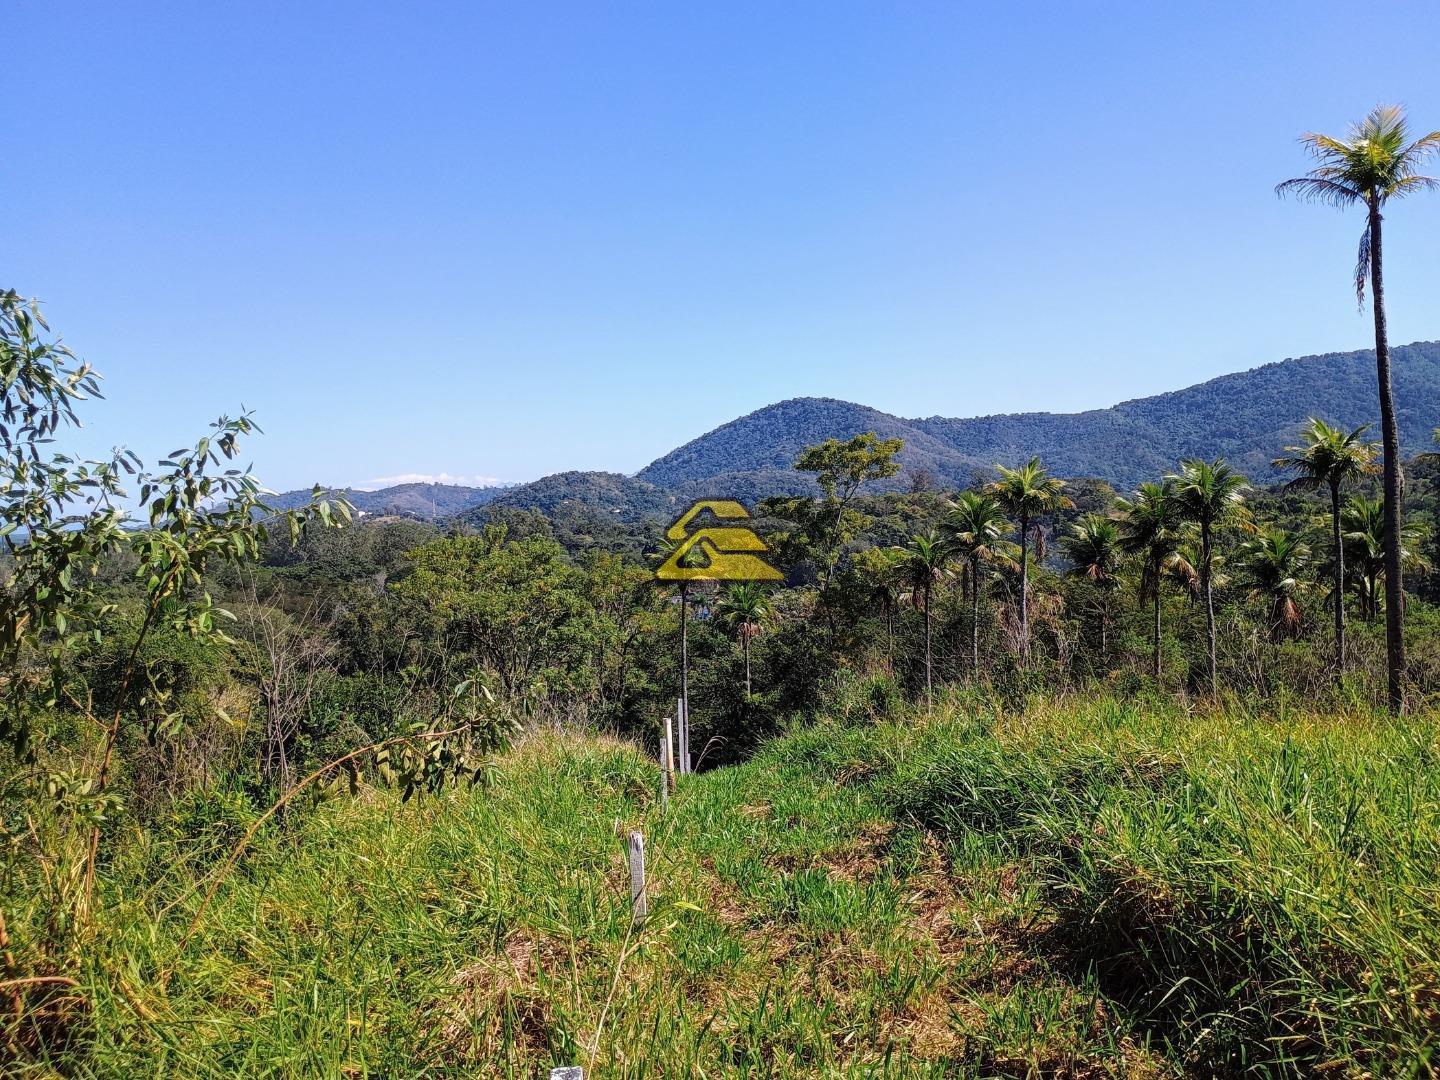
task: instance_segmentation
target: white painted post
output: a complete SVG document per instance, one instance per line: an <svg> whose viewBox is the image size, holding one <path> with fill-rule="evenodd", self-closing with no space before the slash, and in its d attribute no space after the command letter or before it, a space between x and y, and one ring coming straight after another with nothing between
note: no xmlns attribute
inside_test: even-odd
<svg viewBox="0 0 1440 1080"><path fill-rule="evenodd" d="M632 903L632 920L637 925L643 923L648 914L648 900L646 895L644 838L640 831L631 831L629 835L628 848Z"/></svg>
<svg viewBox="0 0 1440 1080"><path fill-rule="evenodd" d="M675 760L672 718L666 717L664 721L664 735L662 753L662 770L665 788L667 792L674 789L675 781Z"/></svg>

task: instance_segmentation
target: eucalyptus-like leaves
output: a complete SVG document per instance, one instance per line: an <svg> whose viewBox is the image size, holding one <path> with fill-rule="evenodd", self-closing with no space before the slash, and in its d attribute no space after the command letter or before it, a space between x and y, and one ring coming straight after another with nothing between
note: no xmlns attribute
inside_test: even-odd
<svg viewBox="0 0 1440 1080"><path fill-rule="evenodd" d="M430 720L412 723L404 736L377 747L369 757L381 782L400 790L403 803L419 793L437 794L452 783L464 779L471 785L489 785L495 777L494 755L508 746L519 731L519 724L509 712L499 707L482 674L477 672L455 687L442 714ZM363 758L347 759L344 779L352 793L358 791L364 766Z"/></svg>
<svg viewBox="0 0 1440 1080"><path fill-rule="evenodd" d="M256 430L251 414L221 418L191 447L182 447L149 471L134 453L120 448L106 460L84 461L50 449L58 430L80 423L74 405L98 395L98 375L52 336L37 306L12 290L0 293L0 527L9 563L0 598L0 664L9 674L2 691L9 700L0 712L0 737L22 761L35 761L36 724L52 712L29 707L48 684L47 706L67 705L101 730L94 758L83 768L37 780L89 830L76 895L66 897L83 923L92 893L101 819L114 808L107 781L122 727L133 718L138 688L153 683L144 669L142 644L157 629L224 638L216 620L229 614L215 606L204 584L206 571L219 561L242 562L256 555L271 518L279 518L294 539L313 521L328 524L350 519L350 508L342 501L332 504L317 490L310 506L275 515L264 501L265 492L247 469L234 467L242 438ZM126 623L125 660L116 696L103 717L95 715L92 693L75 683L67 655L83 638L100 642L112 628L113 605L98 591L100 569L123 553L133 557L144 600L138 627ZM173 734L171 715L150 711L148 736ZM134 484L143 516L138 522L129 515L127 483Z"/></svg>

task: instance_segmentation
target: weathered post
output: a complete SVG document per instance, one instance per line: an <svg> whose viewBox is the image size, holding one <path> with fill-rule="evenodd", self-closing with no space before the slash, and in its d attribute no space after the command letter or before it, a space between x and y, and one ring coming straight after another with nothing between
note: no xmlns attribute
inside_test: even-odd
<svg viewBox="0 0 1440 1080"><path fill-rule="evenodd" d="M660 786L660 807L662 816L668 812L668 803L670 788L667 764L668 752L668 733L663 730L659 739L658 758L658 767Z"/></svg>
<svg viewBox="0 0 1440 1080"><path fill-rule="evenodd" d="M644 922L648 914L648 900L646 895L644 838L642 833L637 830L629 832L628 849L632 904L632 920L637 926Z"/></svg>
<svg viewBox="0 0 1440 1080"><path fill-rule="evenodd" d="M661 763L665 789L673 792L675 785L675 763L674 742L672 718L666 717L664 721L664 731Z"/></svg>

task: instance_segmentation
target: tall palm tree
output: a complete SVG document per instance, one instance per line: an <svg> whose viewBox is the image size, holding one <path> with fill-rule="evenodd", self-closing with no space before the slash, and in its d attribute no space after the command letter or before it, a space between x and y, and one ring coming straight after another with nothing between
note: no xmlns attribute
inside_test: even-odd
<svg viewBox="0 0 1440 1080"><path fill-rule="evenodd" d="M1342 527L1348 562L1359 576L1361 617L1372 622L1379 609L1379 588L1386 575L1386 517L1382 499L1370 499L1353 494L1342 509ZM1430 566L1419 550L1427 532L1417 523L1408 523L1402 528L1400 545L1402 565L1409 571L1423 573L1428 572Z"/></svg>
<svg viewBox="0 0 1440 1080"><path fill-rule="evenodd" d="M1059 509L1072 507L1073 503L1063 494L1064 481L1050 476L1036 456L1016 470L997 465L1001 478L987 486L986 490L1017 523L1020 534L1020 633L1022 657L1028 659L1030 645L1029 608L1029 539L1031 528L1045 516Z"/></svg>
<svg viewBox="0 0 1440 1080"><path fill-rule="evenodd" d="M1302 614L1298 601L1304 587L1304 574L1310 562L1310 548L1298 538L1282 530L1274 529L1265 532L1246 542L1240 549L1240 564L1242 579L1252 598L1263 599L1268 603L1268 632L1272 641L1297 637L1300 631Z"/></svg>
<svg viewBox="0 0 1440 1080"><path fill-rule="evenodd" d="M965 560L968 567L968 585L971 610L970 640L972 677L979 678L979 619L982 564L993 558L1006 558L1008 545L1002 539L1008 523L1003 509L994 497L979 492L967 491L960 494L945 523L951 549L955 555Z"/></svg>
<svg viewBox="0 0 1440 1080"><path fill-rule="evenodd" d="M748 699L751 695L750 642L761 633L765 622L770 616L770 601L764 588L758 582L741 582L730 585L721 595L714 610L719 622L737 636L742 646L744 665L745 694Z"/></svg>
<svg viewBox="0 0 1440 1080"><path fill-rule="evenodd" d="M933 699L932 662L932 601L934 588L947 573L951 555L944 537L934 530L912 536L903 549L904 560L899 567L909 586L912 603L924 612L924 657L926 680L927 703Z"/></svg>
<svg viewBox="0 0 1440 1080"><path fill-rule="evenodd" d="M1378 106L1342 138L1310 133L1300 139L1318 164L1307 175L1282 182L1276 189L1278 194L1292 193L1303 199L1330 204L1342 208L1363 203L1367 215L1353 277L1358 300L1363 306L1367 277L1371 291L1384 464L1384 504L1387 520L1386 575L1387 697L1392 712L1399 712L1404 705L1405 651L1403 633L1403 585L1400 543L1403 515L1403 483L1389 359L1383 273L1382 208L1389 200L1440 186L1440 181L1417 172L1425 160L1440 150L1440 130L1410 142L1405 112L1399 106Z"/></svg>
<svg viewBox="0 0 1440 1080"><path fill-rule="evenodd" d="M1180 553L1182 539L1179 513L1166 483L1142 483L1133 496L1117 500L1120 546L1124 551L1141 557L1140 600L1153 602L1152 670L1156 681L1161 678L1161 634L1162 583L1167 571L1180 562L1185 562L1185 569L1194 571Z"/></svg>
<svg viewBox="0 0 1440 1080"><path fill-rule="evenodd" d="M1276 468L1294 470L1299 474L1285 486L1293 490L1327 489L1330 497L1334 583L1334 614L1335 662L1337 673L1344 671L1346 654L1344 598L1345 588L1344 547L1341 524L1341 490L1344 485L1364 475L1375 472L1376 445L1362 439L1369 425L1363 425L1348 433L1317 418L1312 418L1302 432L1302 445L1286 447L1287 454L1272 462Z"/></svg>
<svg viewBox="0 0 1440 1080"><path fill-rule="evenodd" d="M1062 541L1062 549L1072 564L1072 574L1089 580L1096 586L1100 599L1101 655L1105 660L1109 657L1108 629L1110 614L1110 600L1117 583L1117 575L1123 555L1118 524L1103 514L1089 513L1081 517Z"/></svg>
<svg viewBox="0 0 1440 1080"><path fill-rule="evenodd" d="M1199 580L1205 603L1210 691L1212 698L1218 694L1218 673L1213 593L1214 537L1217 530L1244 519L1244 493L1247 481L1221 458L1213 462L1194 460L1183 461L1177 474L1166 477L1177 512L1183 520L1193 523L1200 531Z"/></svg>

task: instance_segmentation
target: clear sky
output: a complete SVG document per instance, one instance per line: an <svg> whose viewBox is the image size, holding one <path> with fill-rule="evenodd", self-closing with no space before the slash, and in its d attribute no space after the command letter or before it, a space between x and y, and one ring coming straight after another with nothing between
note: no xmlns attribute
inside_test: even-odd
<svg viewBox="0 0 1440 1080"><path fill-rule="evenodd" d="M253 445L256 469L271 487L376 482L409 474L522 481L570 467L632 472L678 444L747 411L793 395L839 396L907 416L1096 408L1294 355L1369 346L1371 329L1348 284L1361 218L1275 199L1273 184L1307 167L1295 138L1306 129L1337 132L1378 102L1402 101L1419 129L1440 128L1440 5L1429 3L1180 4L756 3L88 3L12 0L6 6L3 283L42 298L68 343L106 374L108 401L91 410L86 442L162 453L193 438L208 419L247 404L268 432ZM1386 229L1392 341L1440 337L1440 196L1393 206Z"/></svg>

